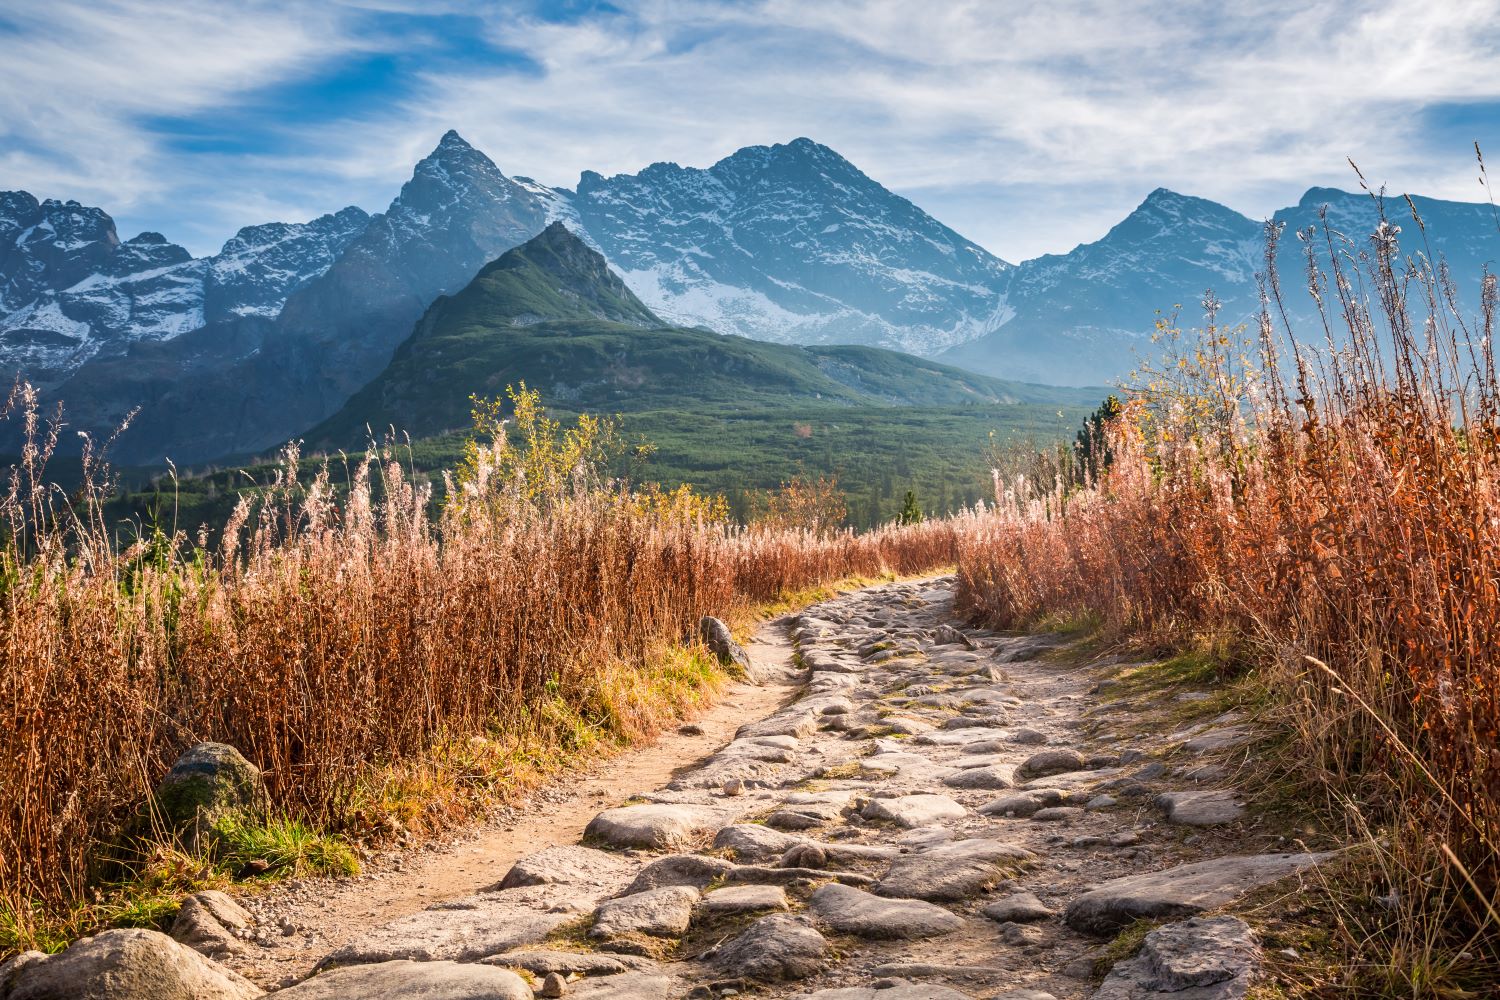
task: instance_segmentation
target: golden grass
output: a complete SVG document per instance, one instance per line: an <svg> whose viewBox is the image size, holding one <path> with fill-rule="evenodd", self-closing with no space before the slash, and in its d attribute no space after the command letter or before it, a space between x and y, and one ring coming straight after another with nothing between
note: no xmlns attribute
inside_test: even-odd
<svg viewBox="0 0 1500 1000"><path fill-rule="evenodd" d="M1363 970L1343 987L1401 996L1454 996L1483 969L1500 976L1500 921L1492 902L1500 891L1500 472L1500 388L1491 347L1497 292L1494 277L1485 275L1479 328L1466 324L1442 264L1399 256L1384 221L1365 250L1344 246L1328 226L1307 241L1333 254L1308 261L1314 289L1330 307L1328 352L1284 347L1275 260L1279 232L1269 229L1266 301L1257 336L1217 325L1211 294L1206 328L1193 337L1164 324L1165 362L1136 380L1121 412L1101 428L1110 458L1095 477L1075 469L1042 482L998 475L996 515L959 539L959 602L973 617L1008 629L1050 620L1091 620L1109 637L1155 650L1219 647L1254 662L1295 740L1294 759L1309 789L1357 840L1377 848L1384 887L1342 913L1339 926Z"/></svg>
<svg viewBox="0 0 1500 1000"><path fill-rule="evenodd" d="M373 449L337 493L325 472L299 485L296 450L287 451L285 472L255 505L241 505L215 545L156 535L122 548L102 520L99 479L71 498L49 487L44 472L56 432L41 425L30 388L20 386L11 406L28 425L30 446L0 499L0 814L0 909L24 924L38 912L68 912L101 881L101 865L179 752L203 739L229 742L264 770L278 818L359 837L415 837L470 816L502 792L533 784L566 763L647 736L709 698L726 677L695 639L697 619L709 613L747 622L759 606L853 578L906 573L955 562L958 525L947 520L872 532L731 526L690 492L634 491L605 479L590 458L592 425L564 431L533 412L525 447L513 448L503 434L470 450L458 480L444 482L442 503L386 450ZM6 937L23 945L30 939L24 926Z"/></svg>

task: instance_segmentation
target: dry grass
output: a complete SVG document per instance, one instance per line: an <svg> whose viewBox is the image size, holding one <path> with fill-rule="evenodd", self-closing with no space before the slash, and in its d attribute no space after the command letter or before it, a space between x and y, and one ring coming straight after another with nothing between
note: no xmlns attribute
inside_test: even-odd
<svg viewBox="0 0 1500 1000"><path fill-rule="evenodd" d="M958 529L949 521L869 532L737 528L716 517L720 507L687 493L635 492L600 478L597 422L563 430L522 405L523 444L477 443L439 502L385 449L355 464L348 490L336 493L325 474L299 487L296 452L287 452L285 473L257 504L240 507L216 546L157 536L120 548L101 519L98 485L67 498L46 483L51 441L28 388L19 387L11 408L30 425L32 443L0 502L0 913L8 913L11 948L37 941L47 916L88 898L128 824L138 824L156 783L183 748L205 739L231 743L264 769L279 816L317 828L365 834L442 826L508 782L534 780L545 764L649 734L722 684L724 673L693 644L699 616L742 614L753 604L832 581L953 564Z"/></svg>
<svg viewBox="0 0 1500 1000"><path fill-rule="evenodd" d="M1326 308L1327 351L1289 348L1275 267L1279 232L1268 232L1266 309L1252 334L1219 326L1210 295L1206 328L1191 336L1164 324L1165 363L1136 379L1122 413L1106 427L1113 462L1099 477L997 478L998 514L960 540L960 600L975 617L1012 628L1054 617L1094 619L1108 634L1160 649L1226 646L1263 664L1297 740L1297 760L1310 788L1376 855L1362 899L1341 910L1339 927L1353 960L1339 989L1405 996L1458 996L1473 983L1495 984L1500 962L1500 733L1500 389L1491 348L1496 298L1495 278L1484 275L1482 317L1465 322L1442 264L1398 255L1388 223L1363 243L1341 238L1325 224L1307 235L1309 283ZM1421 221L1412 209L1410 245L1421 245Z"/></svg>

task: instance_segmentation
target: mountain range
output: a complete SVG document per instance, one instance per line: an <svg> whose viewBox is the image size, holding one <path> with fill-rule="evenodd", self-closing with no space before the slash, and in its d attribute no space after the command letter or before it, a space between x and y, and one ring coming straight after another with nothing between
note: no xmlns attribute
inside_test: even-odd
<svg viewBox="0 0 1500 1000"><path fill-rule="evenodd" d="M1013 265L998 259L871 179L831 149L806 139L742 149L704 170L660 162L634 174L609 177L586 171L573 191L506 175L484 154L449 131L384 212L370 217L355 207L305 223L248 227L212 256L197 259L156 233L121 241L107 213L72 202L38 201L26 192L0 193L0 371L23 374L66 403L72 427L102 434L139 409L116 457L133 464L194 463L261 451L327 420L382 372L433 302L464 289L481 269L558 221L600 253L655 322L780 343L885 346L1001 378L1064 385L1098 384L1125 374L1149 341L1158 310L1196 302L1212 287L1230 320L1250 316L1258 304L1255 272L1262 268L1262 224L1210 201L1158 190L1095 243ZM1500 234L1489 206L1418 199L1424 249L1446 256L1462 289L1500 249ZM1326 205L1330 223L1358 238L1374 225L1370 197L1315 188L1274 218L1295 228L1311 225ZM1304 317L1311 300L1293 293L1294 312Z"/></svg>

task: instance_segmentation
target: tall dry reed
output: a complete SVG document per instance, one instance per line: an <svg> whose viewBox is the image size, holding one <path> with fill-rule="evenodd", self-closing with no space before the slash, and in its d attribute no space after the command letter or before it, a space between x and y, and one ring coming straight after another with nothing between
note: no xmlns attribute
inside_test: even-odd
<svg viewBox="0 0 1500 1000"><path fill-rule="evenodd" d="M1479 319L1466 318L1442 263L1398 251L1393 224L1383 222L1362 246L1324 225L1305 234L1306 269L1323 324L1320 350L1293 341L1276 269L1280 231L1269 227L1263 315L1250 333L1220 324L1210 295L1206 327L1193 336L1164 327L1165 353L1133 386L1123 413L1107 429L1114 461L1098 479L1083 486L999 478L996 515L959 539L959 600L976 617L1011 628L1052 616L1090 616L1117 636L1167 646L1230 638L1270 665L1302 736L1306 764L1328 779L1332 796L1367 825L1426 845L1408 883L1392 886L1412 927L1449 904L1460 949L1495 951L1500 932L1492 902L1500 888L1500 387L1493 359L1496 279L1485 274ZM1422 221L1411 207L1409 245L1422 246Z"/></svg>
<svg viewBox="0 0 1500 1000"><path fill-rule="evenodd" d="M0 504L0 899L18 913L39 899L62 904L86 894L102 850L139 811L176 755L198 740L227 741L264 769L278 811L336 829L369 820L368 789L388 771L419 767L441 748L537 725L551 713L601 733L627 737L650 731L666 711L643 688L667 650L692 639L698 619L846 577L932 568L955 561L957 528L947 521L856 535L848 531L749 530L724 523L686 492L640 494L602 480L579 441L545 425L524 452L499 443L474 446L434 520L432 491L386 452L356 463L348 490L336 495L325 472L299 487L296 452L258 504L242 503L212 552L180 538L151 537L119 550L99 514L98 493L66 497L47 485L44 468L53 443L24 386L12 403L33 441Z"/></svg>

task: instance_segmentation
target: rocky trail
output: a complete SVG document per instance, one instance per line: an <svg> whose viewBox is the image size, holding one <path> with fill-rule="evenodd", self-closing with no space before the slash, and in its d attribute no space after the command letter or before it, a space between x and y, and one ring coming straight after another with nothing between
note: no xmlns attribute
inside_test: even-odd
<svg viewBox="0 0 1500 1000"><path fill-rule="evenodd" d="M967 627L953 616L953 578L888 584L839 597L767 626L751 654L762 685L737 689L720 708L668 741L578 778L500 827L347 883L309 883L240 904L213 892L189 900L171 938L151 931L107 931L55 957L24 956L0 968L0 1000L70 996L241 998L272 989L289 1000L341 997L507 998L574 997L584 1000L809 996L822 1000L1068 1000L1072 998L1224 1000L1245 996L1260 966L1260 944L1233 906L1253 889L1279 881L1292 893L1325 856L1301 851L1244 803L1233 784L1236 750L1251 738L1250 724L1230 714L1172 726L1144 724L1140 702L1117 696L1119 663L1081 664L1049 654L1064 641L1054 636L1008 636ZM1137 954L1096 977L1107 942L1141 917L1157 921ZM1211 695L1190 690L1171 697L1186 707ZM113 992L97 990L101 968L112 970Z"/></svg>

